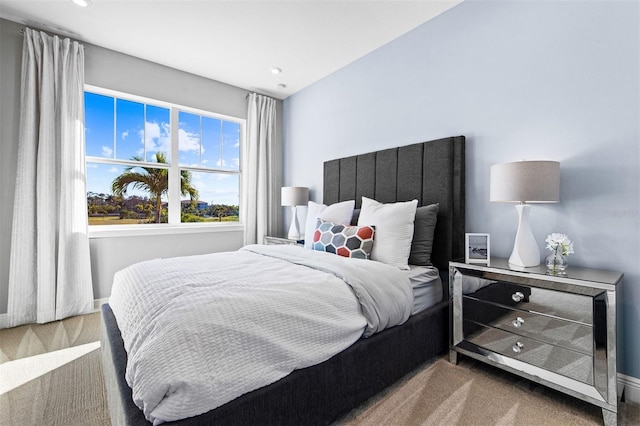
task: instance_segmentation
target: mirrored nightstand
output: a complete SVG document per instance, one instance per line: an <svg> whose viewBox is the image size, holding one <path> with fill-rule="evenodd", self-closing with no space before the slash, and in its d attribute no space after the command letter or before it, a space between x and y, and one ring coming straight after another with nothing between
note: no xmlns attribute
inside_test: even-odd
<svg viewBox="0 0 640 426"><path fill-rule="evenodd" d="M617 289L623 278L622 273L571 267L565 277L546 276L544 266L514 269L503 259L492 259L489 266L450 261L450 287L452 291L452 337L450 357L452 362L456 362L459 353L493 365L594 404L602 408L605 425L615 425L617 409L616 368L616 307Z"/></svg>
<svg viewBox="0 0 640 426"><path fill-rule="evenodd" d="M271 236L264 236L264 244L267 245L304 245L304 240L300 240L290 239L285 237Z"/></svg>

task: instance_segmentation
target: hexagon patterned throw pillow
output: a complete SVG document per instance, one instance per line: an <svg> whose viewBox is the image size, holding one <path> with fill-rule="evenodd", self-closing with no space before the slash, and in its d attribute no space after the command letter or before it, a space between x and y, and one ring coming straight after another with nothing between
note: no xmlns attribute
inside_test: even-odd
<svg viewBox="0 0 640 426"><path fill-rule="evenodd" d="M373 246L375 230L375 226L350 226L328 222L318 219L315 231L313 237L313 250L323 251L340 255L345 257L365 259L369 259Z"/></svg>

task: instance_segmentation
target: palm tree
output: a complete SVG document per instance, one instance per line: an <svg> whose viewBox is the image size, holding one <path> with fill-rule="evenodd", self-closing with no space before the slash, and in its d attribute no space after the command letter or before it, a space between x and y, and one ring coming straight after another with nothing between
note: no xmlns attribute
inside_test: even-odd
<svg viewBox="0 0 640 426"><path fill-rule="evenodd" d="M228 207L226 206L220 205L216 205L213 209L214 215L215 213L218 217L220 222L222 221L222 215L228 212Z"/></svg>
<svg viewBox="0 0 640 426"><path fill-rule="evenodd" d="M127 190L130 186L134 189L139 189L148 192L155 203L155 211L156 223L160 223L161 219L162 200L162 196L167 194L168 190L168 169L137 166L126 167L123 173L114 179L112 183L112 191L115 196L127 196ZM189 195L193 203L198 199L198 194L197 189L191 184L191 172L184 170L180 172L181 174L181 194L184 196ZM157 151L155 155L157 163L167 164L165 154ZM138 161L142 161L142 157L134 156L131 160ZM137 168L143 170L139 172L132 170Z"/></svg>

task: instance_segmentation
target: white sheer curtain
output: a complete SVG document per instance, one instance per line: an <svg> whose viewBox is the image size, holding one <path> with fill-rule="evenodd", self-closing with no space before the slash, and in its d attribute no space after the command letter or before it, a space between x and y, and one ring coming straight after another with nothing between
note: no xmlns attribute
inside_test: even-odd
<svg viewBox="0 0 640 426"><path fill-rule="evenodd" d="M34 322L43 323L90 311L94 308L89 251L85 181L84 146L84 53L81 45L68 39L63 39L26 28L24 36L23 52L19 146L12 233L8 299L8 313L10 326Z"/></svg>
<svg viewBox="0 0 640 426"><path fill-rule="evenodd" d="M253 93L249 95L246 139L243 151L243 181L241 211L241 217L245 227L244 244L262 243L265 235L267 235L275 230L274 225L276 221L276 187L274 179L275 153L276 101L271 98Z"/></svg>

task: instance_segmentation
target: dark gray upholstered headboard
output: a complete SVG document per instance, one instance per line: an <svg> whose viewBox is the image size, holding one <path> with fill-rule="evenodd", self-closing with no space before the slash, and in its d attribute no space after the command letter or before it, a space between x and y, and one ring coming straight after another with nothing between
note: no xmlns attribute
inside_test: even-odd
<svg viewBox="0 0 640 426"><path fill-rule="evenodd" d="M356 199L356 208L360 208L362 195L384 203L417 199L419 206L439 203L439 210L434 239L432 262L435 266L444 271L448 271L448 260L464 258L465 216L465 136L458 136L420 143L328 161L324 163L324 179L323 198L325 205L352 199Z"/></svg>

